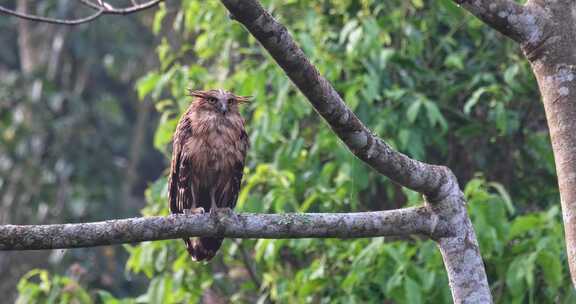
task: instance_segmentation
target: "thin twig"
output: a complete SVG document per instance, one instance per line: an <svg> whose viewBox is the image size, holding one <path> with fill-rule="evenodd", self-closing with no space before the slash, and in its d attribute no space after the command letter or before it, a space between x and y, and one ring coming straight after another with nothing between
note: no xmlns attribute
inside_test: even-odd
<svg viewBox="0 0 576 304"><path fill-rule="evenodd" d="M94 9L99 9L103 7L105 8L104 13L107 14L120 15L124 15L133 13L144 10L157 5L165 0L154 0L141 4L137 4L130 7L124 8L114 8L109 4L103 1L103 6L94 3L88 0L79 0L84 4Z"/></svg>
<svg viewBox="0 0 576 304"><path fill-rule="evenodd" d="M103 15L126 15L142 11L157 5L165 0L154 0L141 4L125 8L114 8L110 5L104 2L103 5L99 5L87 0L80 0L81 3L97 11L96 12L86 17L75 19L62 19L39 16L20 12L0 6L0 13L7 15L15 16L22 19L53 24L68 25L76 25L92 21Z"/></svg>
<svg viewBox="0 0 576 304"><path fill-rule="evenodd" d="M98 11L91 15L83 18L67 20L63 19L58 19L46 17L17 12L13 10L8 9L4 7L0 6L0 13L8 15L12 15L22 19L33 21L48 23L53 24L72 25L76 25L89 22L99 17L106 12L101 7Z"/></svg>

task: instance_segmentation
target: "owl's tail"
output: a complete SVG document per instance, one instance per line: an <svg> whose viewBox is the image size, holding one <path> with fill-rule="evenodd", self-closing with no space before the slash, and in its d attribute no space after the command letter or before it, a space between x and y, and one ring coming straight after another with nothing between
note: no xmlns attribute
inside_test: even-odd
<svg viewBox="0 0 576 304"><path fill-rule="evenodd" d="M201 261L205 260L208 261L212 259L216 254L216 253L221 246L224 238L201 237L203 238L189 239L184 239L186 244L187 250L193 260L197 261Z"/></svg>

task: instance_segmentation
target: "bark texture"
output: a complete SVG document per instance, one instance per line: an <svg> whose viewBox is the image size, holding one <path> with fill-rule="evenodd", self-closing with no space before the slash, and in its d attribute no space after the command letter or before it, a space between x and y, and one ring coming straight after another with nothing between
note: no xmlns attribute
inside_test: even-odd
<svg viewBox="0 0 576 304"><path fill-rule="evenodd" d="M544 33L543 38L536 44L523 42L522 47L526 56L530 60L533 71L537 79L542 96L554 153L563 215L568 260L573 284L576 288L576 51L576 1L567 1L549 2L542 2L542 8L550 14L552 23L541 29Z"/></svg>
<svg viewBox="0 0 576 304"><path fill-rule="evenodd" d="M568 261L573 284L576 288L576 95L576 35L576 1L561 1L529 0L524 6L511 1L465 0L461 3L469 11L497 30L518 42L530 63L539 85L546 114L555 159L564 223Z"/></svg>
<svg viewBox="0 0 576 304"><path fill-rule="evenodd" d="M448 274L450 288L453 295L454 303L492 303L490 289L484 271L484 265L474 230L473 226L467 213L463 196L455 194L448 197L439 204L434 206L442 216L441 220L447 223L451 229L453 236L447 237L437 238L438 246L441 252L446 270ZM454 185L458 191L457 185Z"/></svg>
<svg viewBox="0 0 576 304"><path fill-rule="evenodd" d="M452 172L446 167L427 164L412 159L394 150L381 139L373 134L356 116L348 107L333 87L309 61L284 26L279 23L255 0L221 0L233 18L237 20L261 43L300 91L304 94L315 109L326 121L337 135L355 155L376 170L401 185L424 194L429 206L440 221L448 225L451 234L436 238L446 266L454 303L488 303L492 301L489 287L474 230L466 211L464 197Z"/></svg>
<svg viewBox="0 0 576 304"><path fill-rule="evenodd" d="M0 225L0 250L32 250L86 247L192 237L265 238L352 238L386 236L399 236L417 234L437 238L451 234L446 223L440 221L436 214L429 207L420 207L376 212L348 213L262 214L237 214L232 211L198 215L173 215L165 217L156 217L136 218L87 223L46 225Z"/></svg>
<svg viewBox="0 0 576 304"><path fill-rule="evenodd" d="M510 0L453 0L490 26L517 42L528 41L536 42L542 38L543 34L541 26L545 21L545 12L538 7L532 6L525 6Z"/></svg>

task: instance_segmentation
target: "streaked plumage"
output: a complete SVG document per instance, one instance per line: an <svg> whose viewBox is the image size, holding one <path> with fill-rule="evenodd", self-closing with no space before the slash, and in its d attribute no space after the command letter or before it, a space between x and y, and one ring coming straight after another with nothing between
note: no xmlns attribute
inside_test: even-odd
<svg viewBox="0 0 576 304"><path fill-rule="evenodd" d="M185 213L187 209L197 213L201 208L207 212L216 208L234 208L238 197L243 171L245 158L249 144L247 135L244 128L244 121L238 110L238 103L249 101L247 97L237 96L229 92L219 89L206 91L191 91L190 95L195 98L178 123L173 139L173 151L169 181L169 201L171 213ZM185 239L188 252L196 260L210 260L221 246L223 239L219 238L201 238L197 239Z"/></svg>

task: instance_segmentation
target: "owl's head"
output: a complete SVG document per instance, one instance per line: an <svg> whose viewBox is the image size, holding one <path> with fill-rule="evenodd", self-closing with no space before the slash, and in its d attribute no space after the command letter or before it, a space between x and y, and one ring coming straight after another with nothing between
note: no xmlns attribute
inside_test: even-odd
<svg viewBox="0 0 576 304"><path fill-rule="evenodd" d="M225 115L229 113L238 113L238 104L248 102L251 97L243 96L239 96L227 91L220 89L214 89L205 91L199 90L189 90L189 95L195 97L195 106L205 111L215 112L221 115Z"/></svg>

